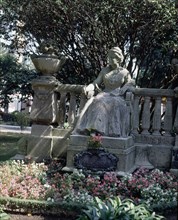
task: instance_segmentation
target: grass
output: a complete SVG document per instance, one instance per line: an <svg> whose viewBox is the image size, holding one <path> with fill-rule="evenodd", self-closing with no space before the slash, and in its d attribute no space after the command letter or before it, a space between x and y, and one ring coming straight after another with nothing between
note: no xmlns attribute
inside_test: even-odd
<svg viewBox="0 0 178 220"><path fill-rule="evenodd" d="M9 159L15 155L19 152L18 148L18 144L17 143L20 139L21 138L23 137L23 134L19 134L15 133L16 134L10 133L6 134L2 133L0 133L0 161L4 161Z"/></svg>

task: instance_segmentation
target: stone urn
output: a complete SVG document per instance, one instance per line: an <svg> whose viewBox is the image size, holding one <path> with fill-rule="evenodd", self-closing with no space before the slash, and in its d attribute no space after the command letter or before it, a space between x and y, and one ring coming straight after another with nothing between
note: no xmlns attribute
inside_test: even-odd
<svg viewBox="0 0 178 220"><path fill-rule="evenodd" d="M42 55L31 55L31 59L37 71L41 73L44 76L51 76L59 71L64 63L65 63L66 59L64 56L59 57L55 55L48 54L44 54Z"/></svg>

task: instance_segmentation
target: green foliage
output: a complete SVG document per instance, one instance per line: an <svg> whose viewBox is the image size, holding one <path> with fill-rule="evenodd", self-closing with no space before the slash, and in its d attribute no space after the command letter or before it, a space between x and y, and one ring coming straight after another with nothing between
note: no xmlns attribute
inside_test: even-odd
<svg viewBox="0 0 178 220"><path fill-rule="evenodd" d="M22 112L16 111L14 112L13 113L13 114L15 118L15 120L19 126L23 129L25 127L29 126L30 124L30 117L29 113Z"/></svg>
<svg viewBox="0 0 178 220"><path fill-rule="evenodd" d="M10 216L9 215L5 213L1 207L1 204L0 206L0 220L10 220Z"/></svg>
<svg viewBox="0 0 178 220"><path fill-rule="evenodd" d="M36 75L36 73L27 69L17 62L17 60L12 56L8 54L4 54L6 55L0 55L0 105L3 107L7 107L9 102L11 101L11 95L15 93L19 93L24 97L28 96L28 95L32 94L32 91L30 83L31 79L33 79Z"/></svg>
<svg viewBox="0 0 178 220"><path fill-rule="evenodd" d="M66 83L87 83L94 79L100 70L102 66L106 64L107 60L106 56L108 49L114 46L119 46L124 53L124 64L133 75L135 69L137 73L136 82L142 87L163 87L174 86L169 82L175 74L171 69L170 62L173 57L177 56L176 52L178 48L177 41L178 30L177 25L178 13L175 8L174 1L168 0L118 0L113 0L109 1L103 0L96 1L92 0L79 0L71 1L62 0L58 1L50 0L39 1L33 0L20 0L16 1L6 0L2 3L2 13L0 17L1 30L0 33L4 38L9 39L8 33L13 29L14 37L11 46L13 49L24 48L33 41L34 45L40 45L45 40L51 40L55 41L59 51L64 53L69 58L61 71L57 76L60 81ZM19 42L17 36L22 36L23 33L24 41Z"/></svg>
<svg viewBox="0 0 178 220"><path fill-rule="evenodd" d="M98 148L102 147L102 136L100 135L91 134L88 141L88 148Z"/></svg>
<svg viewBox="0 0 178 220"><path fill-rule="evenodd" d="M157 215L156 214L149 211L143 204L141 205L134 205L134 203L130 200L125 200L121 201L120 197L116 197L112 199L108 199L108 200L104 202L100 199L97 197L95 197L95 204L90 206L88 206L88 209L83 211L85 213L79 217L78 220L118 220L116 219L125 220L153 220L157 220L164 219L164 217Z"/></svg>
<svg viewBox="0 0 178 220"><path fill-rule="evenodd" d="M4 161L9 159L18 153L17 141L20 139L21 135L17 134L9 134L9 135L1 133L0 138L0 161Z"/></svg>

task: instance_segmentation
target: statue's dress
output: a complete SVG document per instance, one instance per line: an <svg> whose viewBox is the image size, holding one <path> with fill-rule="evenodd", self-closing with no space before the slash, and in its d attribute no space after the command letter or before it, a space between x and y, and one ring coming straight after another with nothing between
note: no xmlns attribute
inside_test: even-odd
<svg viewBox="0 0 178 220"><path fill-rule="evenodd" d="M124 99L124 94L121 95L120 91L125 85L127 91L127 82L124 81L127 77L128 71L120 67L119 68L103 75L103 81L105 86L105 90L96 96L89 99L81 113L75 128L72 134L83 134L88 135L92 132L97 132L104 136L121 137L125 137L129 135L130 129L130 111Z"/></svg>

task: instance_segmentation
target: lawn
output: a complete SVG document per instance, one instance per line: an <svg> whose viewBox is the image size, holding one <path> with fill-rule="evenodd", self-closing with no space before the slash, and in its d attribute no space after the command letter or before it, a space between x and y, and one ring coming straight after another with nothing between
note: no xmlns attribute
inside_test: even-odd
<svg viewBox="0 0 178 220"><path fill-rule="evenodd" d="M0 133L0 161L4 161L9 159L18 153L18 146L17 144L20 139L20 138L24 136L23 134L11 133Z"/></svg>

